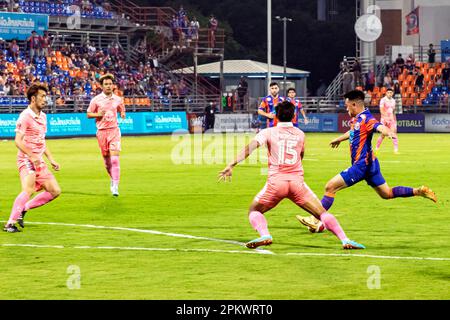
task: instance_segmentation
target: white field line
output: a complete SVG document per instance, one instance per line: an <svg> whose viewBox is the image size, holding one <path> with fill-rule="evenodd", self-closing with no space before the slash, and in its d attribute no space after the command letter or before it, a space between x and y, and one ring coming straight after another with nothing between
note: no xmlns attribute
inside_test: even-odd
<svg viewBox="0 0 450 320"><path fill-rule="evenodd" d="M115 227L103 226L91 225L77 224L65 223L43 222L27 222L27 224L64 226L75 227L111 230L126 231L143 233L183 238L200 240L204 240L232 244L242 246L240 247L245 247L245 243L239 242L237 241L221 239L205 237L197 236L182 234L161 232L161 231L141 229L120 227ZM254 249L265 254L271 254L270 250L260 249Z"/></svg>
<svg viewBox="0 0 450 320"><path fill-rule="evenodd" d="M1 244L2 247L21 247L42 248L65 249L90 249L105 250L138 251L180 252L201 252L220 253L243 254L268 254L268 251L262 251L250 250L246 251L238 250L226 250L204 249L188 249L166 248L131 247L100 246L73 246L73 247L57 245L46 245L24 244ZM391 256L366 255L362 254L352 254L348 253L344 254L310 253L290 253L278 254L272 253L272 255L285 256L317 257L342 257L347 258L352 257L376 259L414 260L422 261L426 260L431 261L450 261L450 258L426 257Z"/></svg>

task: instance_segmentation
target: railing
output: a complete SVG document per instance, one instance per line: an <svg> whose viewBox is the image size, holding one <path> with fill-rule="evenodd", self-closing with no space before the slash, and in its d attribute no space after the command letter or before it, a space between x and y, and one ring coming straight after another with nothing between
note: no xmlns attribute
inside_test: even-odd
<svg viewBox="0 0 450 320"><path fill-rule="evenodd" d="M169 7L142 7L137 5L133 2L128 0L110 0L111 6L113 10L120 14L124 16L129 16L131 20L141 25L152 26L169 26L172 15L177 15L177 12L173 8Z"/></svg>
<svg viewBox="0 0 450 320"><path fill-rule="evenodd" d="M131 112L150 111L175 111L198 112L204 112L205 107L211 104L221 107L218 109L222 112L226 111L222 107L221 102L222 98L218 95L188 95L180 97L165 97L153 99L146 96L124 96L124 103L127 111ZM49 113L63 113L86 112L92 97L73 96L48 96L48 102L44 112ZM308 113L343 113L347 112L343 100L339 99L329 99L325 97L299 97L304 109ZM4 96L0 98L0 113L19 113L29 106L27 100L24 96ZM402 110L403 113L445 113L450 114L450 102L442 100L433 105L421 106L415 105L403 105ZM252 113L256 112L262 98L257 99L248 97L245 103L246 107L242 108L236 107L230 111L237 113ZM379 106L367 106L373 112L379 113Z"/></svg>
<svg viewBox="0 0 450 320"><path fill-rule="evenodd" d="M427 45L420 45L422 46L414 45L413 47L414 59L417 61L424 62L428 61L428 57L427 52L429 48L429 44ZM385 45L385 57L389 63L393 63L397 57L392 57L392 53L393 53L391 45L387 45L386 47ZM436 54L435 57L435 62L442 62L441 59L441 46L439 45L433 45L433 49L434 49ZM405 61L406 61L407 57L408 56L402 56Z"/></svg>

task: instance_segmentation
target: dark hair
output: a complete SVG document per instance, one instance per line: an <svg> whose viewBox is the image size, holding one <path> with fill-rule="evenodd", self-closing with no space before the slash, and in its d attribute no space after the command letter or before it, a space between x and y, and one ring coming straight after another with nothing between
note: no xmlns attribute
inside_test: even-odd
<svg viewBox="0 0 450 320"><path fill-rule="evenodd" d="M104 81L105 80L109 79L112 80L114 83L115 78L114 75L107 73L109 74L106 74L100 77L99 80L99 82L102 86Z"/></svg>
<svg viewBox="0 0 450 320"><path fill-rule="evenodd" d="M40 90L45 91L45 93L48 93L48 87L42 84L35 84L37 83L33 84L27 89L26 95L29 101L31 102L32 97L37 95Z"/></svg>
<svg viewBox="0 0 450 320"><path fill-rule="evenodd" d="M286 96L290 91L294 91L296 94L296 92L295 88L291 87L292 88L288 88L286 92Z"/></svg>
<svg viewBox="0 0 450 320"><path fill-rule="evenodd" d="M393 88L389 87L390 88L387 88L386 92L389 91L393 91Z"/></svg>
<svg viewBox="0 0 450 320"><path fill-rule="evenodd" d="M277 82L271 82L269 85L269 87L276 86L274 85L279 86Z"/></svg>
<svg viewBox="0 0 450 320"><path fill-rule="evenodd" d="M293 117L294 117L295 109L294 105L290 102L288 101L284 101L276 106L276 115L279 121L282 122L288 122L292 121Z"/></svg>
<svg viewBox="0 0 450 320"><path fill-rule="evenodd" d="M344 98L349 100L350 101L363 101L365 100L365 96L364 92L363 92L359 90L354 90L347 92L344 96Z"/></svg>

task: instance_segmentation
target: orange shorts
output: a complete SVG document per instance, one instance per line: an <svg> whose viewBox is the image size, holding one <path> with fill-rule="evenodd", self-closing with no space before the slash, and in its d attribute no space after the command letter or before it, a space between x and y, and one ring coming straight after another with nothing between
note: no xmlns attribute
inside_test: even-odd
<svg viewBox="0 0 450 320"><path fill-rule="evenodd" d="M316 196L306 184L303 180L281 180L274 178L268 180L263 188L256 196L254 200L270 208L274 208L279 202L285 198L289 199L299 206L302 206L312 198Z"/></svg>
<svg viewBox="0 0 450 320"><path fill-rule="evenodd" d="M36 174L35 187L35 191L37 192L41 190L46 182L55 179L54 175L50 172L48 168L46 163L42 160L40 166L37 168L34 167L30 160L26 159L20 159L17 163L20 176L21 180L30 174Z"/></svg>
<svg viewBox="0 0 450 320"><path fill-rule="evenodd" d="M98 130L97 133L98 144L101 150L103 156L104 156L108 155L110 151L121 151L121 133L119 128L109 128L111 129L106 129Z"/></svg>

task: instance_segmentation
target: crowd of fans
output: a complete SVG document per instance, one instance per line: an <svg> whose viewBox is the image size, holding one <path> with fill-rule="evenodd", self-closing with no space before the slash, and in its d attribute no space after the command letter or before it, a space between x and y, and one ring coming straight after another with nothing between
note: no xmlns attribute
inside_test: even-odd
<svg viewBox="0 0 450 320"><path fill-rule="evenodd" d="M364 90L366 94L366 103L376 107L388 88L392 88L397 99L404 106L416 106L440 104L448 105L450 70L450 63L437 63L435 59L436 51L431 43L427 52L428 58L426 62L416 61L414 54L409 54L406 61L400 53L394 62L386 65L377 72L371 67L367 73L361 73L362 68L360 63L357 59L350 63L345 56L340 68L343 72L343 92L347 92L356 88Z"/></svg>

